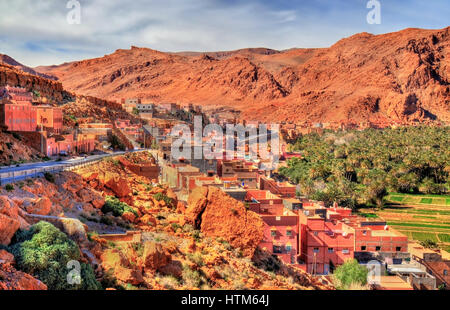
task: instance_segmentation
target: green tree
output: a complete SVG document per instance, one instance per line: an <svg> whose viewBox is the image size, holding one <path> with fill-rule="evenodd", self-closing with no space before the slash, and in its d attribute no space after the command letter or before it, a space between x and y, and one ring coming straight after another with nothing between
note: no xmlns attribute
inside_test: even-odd
<svg viewBox="0 0 450 310"><path fill-rule="evenodd" d="M50 290L92 290L101 289L101 285L96 281L94 272L91 266L84 263L80 263L81 271L80 269L81 284L69 284L67 278L71 269L67 268L70 261L81 261L80 250L76 243L70 239L62 232L50 223L42 221L32 226L28 231L17 231L8 250L15 256L17 269L32 275L45 283Z"/></svg>
<svg viewBox="0 0 450 310"><path fill-rule="evenodd" d="M343 290L347 290L354 285L359 286L363 286L367 284L368 269L364 266L361 266L355 259L346 261L342 266L337 267L333 275L334 277L334 281L336 288Z"/></svg>

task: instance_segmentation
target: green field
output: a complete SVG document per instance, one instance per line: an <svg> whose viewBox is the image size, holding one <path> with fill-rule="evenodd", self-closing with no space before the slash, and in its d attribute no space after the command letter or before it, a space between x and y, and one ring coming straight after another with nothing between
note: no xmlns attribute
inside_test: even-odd
<svg viewBox="0 0 450 310"><path fill-rule="evenodd" d="M416 195L408 194L394 193L390 193L386 199L388 202L396 204L406 204L427 205L446 206L450 206L450 197L446 195Z"/></svg>
<svg viewBox="0 0 450 310"><path fill-rule="evenodd" d="M438 241L437 237L435 233L426 233L416 232L412 232L412 239L420 241L430 240L435 242L439 242Z"/></svg>
<svg viewBox="0 0 450 310"><path fill-rule="evenodd" d="M450 234L438 234L438 236L441 242L450 243Z"/></svg>

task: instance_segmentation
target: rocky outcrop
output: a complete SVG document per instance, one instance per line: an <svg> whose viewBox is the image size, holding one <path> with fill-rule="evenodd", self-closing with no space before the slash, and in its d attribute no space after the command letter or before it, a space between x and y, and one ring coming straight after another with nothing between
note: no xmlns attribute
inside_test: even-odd
<svg viewBox="0 0 450 310"><path fill-rule="evenodd" d="M251 211L247 211L244 205L226 194L219 189L214 187L202 187L194 190L189 197L188 203L188 207L186 211L186 216L190 222L194 224L196 228L200 229L206 236L213 237L220 237L226 240L235 248L240 248L245 256L252 257L258 245L263 237L263 223L260 217L255 213Z"/></svg>
<svg viewBox="0 0 450 310"><path fill-rule="evenodd" d="M12 265L7 263L5 264L0 261L0 290L47 290L47 287L44 283L28 274L16 270Z"/></svg>
<svg viewBox="0 0 450 310"><path fill-rule="evenodd" d="M9 200L6 196L0 196L0 245L8 245L11 241L11 239L14 235L16 231L20 228L18 209L17 205Z"/></svg>
<svg viewBox="0 0 450 310"><path fill-rule="evenodd" d="M165 251L161 245L154 242L144 242L143 259L143 263L145 267L153 270L157 270L165 266L171 262L171 255Z"/></svg>

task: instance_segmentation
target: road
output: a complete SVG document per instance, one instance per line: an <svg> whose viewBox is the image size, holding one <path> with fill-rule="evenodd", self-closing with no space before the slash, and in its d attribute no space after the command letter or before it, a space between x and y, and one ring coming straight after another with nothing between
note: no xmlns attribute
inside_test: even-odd
<svg viewBox="0 0 450 310"><path fill-rule="evenodd" d="M86 164L100 160L104 158L109 157L126 154L126 152L121 151L119 152L115 152L111 154L94 155L85 157L78 157L60 161L53 161L33 163L25 164L18 166L9 166L0 168L0 183L1 185L41 175L46 171L52 171L54 172L63 170L65 168ZM130 152L143 151L141 150L135 150Z"/></svg>

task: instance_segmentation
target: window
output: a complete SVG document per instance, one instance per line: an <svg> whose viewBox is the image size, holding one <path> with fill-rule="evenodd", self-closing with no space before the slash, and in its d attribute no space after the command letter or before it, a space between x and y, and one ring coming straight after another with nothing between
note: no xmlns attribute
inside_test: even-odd
<svg viewBox="0 0 450 310"><path fill-rule="evenodd" d="M280 254L282 253L282 247L280 246L275 246L274 244L273 249L273 253Z"/></svg>
<svg viewBox="0 0 450 310"><path fill-rule="evenodd" d="M319 253L319 248L314 248L313 251L313 253Z"/></svg>
<svg viewBox="0 0 450 310"><path fill-rule="evenodd" d="M367 231L365 229L362 233L363 235L367 235Z"/></svg>
<svg viewBox="0 0 450 310"><path fill-rule="evenodd" d="M281 219L280 215L279 217L278 215L276 218L276 221L280 221Z"/></svg>
<svg viewBox="0 0 450 310"><path fill-rule="evenodd" d="M291 237L292 235L292 231L291 230L287 230L286 232L286 236Z"/></svg>
<svg viewBox="0 0 450 310"><path fill-rule="evenodd" d="M349 254L349 249L343 249L342 252L344 254Z"/></svg>
<svg viewBox="0 0 450 310"><path fill-rule="evenodd" d="M366 246L361 246L361 251L366 251Z"/></svg>
<svg viewBox="0 0 450 310"><path fill-rule="evenodd" d="M448 275L448 270L443 270L443 275L446 276Z"/></svg>
<svg viewBox="0 0 450 310"><path fill-rule="evenodd" d="M271 236L274 237L276 237L277 233L276 234L276 230L272 230L271 232Z"/></svg>
<svg viewBox="0 0 450 310"><path fill-rule="evenodd" d="M328 253L333 253L334 252L334 248L328 248Z"/></svg>
<svg viewBox="0 0 450 310"><path fill-rule="evenodd" d="M316 231L314 231L314 236L318 236L318 232Z"/></svg>
<svg viewBox="0 0 450 310"><path fill-rule="evenodd" d="M286 245L286 251L290 252L292 250L292 246L290 245Z"/></svg>
<svg viewBox="0 0 450 310"><path fill-rule="evenodd" d="M396 251L399 252L403 249L400 247L396 247Z"/></svg>
<svg viewBox="0 0 450 310"><path fill-rule="evenodd" d="M375 249L375 251L380 251L381 249L381 247L380 246L376 246Z"/></svg>

